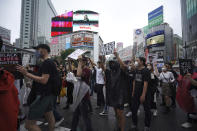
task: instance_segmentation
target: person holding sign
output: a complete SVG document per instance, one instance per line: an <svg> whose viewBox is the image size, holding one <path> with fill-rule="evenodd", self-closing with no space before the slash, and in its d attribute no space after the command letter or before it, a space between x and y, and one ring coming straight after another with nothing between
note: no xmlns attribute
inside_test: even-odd
<svg viewBox="0 0 197 131"><path fill-rule="evenodd" d="M182 126L182 127L187 128L192 127L192 121L193 121L192 117L196 117L197 109L197 108L195 104L195 99L194 99L197 95L196 91L197 89L197 73L193 72L195 73L188 73L184 75L183 74L179 75L178 80L177 78L178 84L176 99L178 104L183 111L187 113L187 122L183 123Z"/></svg>

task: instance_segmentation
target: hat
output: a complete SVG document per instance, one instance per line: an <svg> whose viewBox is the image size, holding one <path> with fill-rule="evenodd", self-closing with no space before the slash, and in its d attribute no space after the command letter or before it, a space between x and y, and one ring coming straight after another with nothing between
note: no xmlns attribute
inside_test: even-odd
<svg viewBox="0 0 197 131"><path fill-rule="evenodd" d="M38 46L34 47L33 48L37 50L40 49L46 49L49 54L50 52L50 47L46 44L39 44Z"/></svg>

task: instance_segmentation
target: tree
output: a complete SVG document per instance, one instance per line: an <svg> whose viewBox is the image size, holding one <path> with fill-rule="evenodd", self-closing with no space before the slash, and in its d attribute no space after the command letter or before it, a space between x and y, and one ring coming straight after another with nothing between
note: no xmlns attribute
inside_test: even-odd
<svg viewBox="0 0 197 131"><path fill-rule="evenodd" d="M67 57L69 55L75 51L75 49L71 48L66 50L65 50L61 52L61 56L62 64L63 62Z"/></svg>

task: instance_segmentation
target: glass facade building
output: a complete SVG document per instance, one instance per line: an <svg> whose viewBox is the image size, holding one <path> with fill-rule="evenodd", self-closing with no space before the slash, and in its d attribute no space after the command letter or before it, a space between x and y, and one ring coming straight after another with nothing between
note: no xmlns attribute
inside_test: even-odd
<svg viewBox="0 0 197 131"><path fill-rule="evenodd" d="M182 34L183 42L186 46L186 50L185 55L186 56L193 59L193 58L197 57L197 53L194 52L197 52L197 0L181 0L181 6L182 28Z"/></svg>
<svg viewBox="0 0 197 131"><path fill-rule="evenodd" d="M21 9L21 19L20 38L20 48L29 48L38 44L42 44L40 43L46 44L50 42L51 28L51 18L57 15L56 10L55 10L51 1L52 0L22 0Z"/></svg>

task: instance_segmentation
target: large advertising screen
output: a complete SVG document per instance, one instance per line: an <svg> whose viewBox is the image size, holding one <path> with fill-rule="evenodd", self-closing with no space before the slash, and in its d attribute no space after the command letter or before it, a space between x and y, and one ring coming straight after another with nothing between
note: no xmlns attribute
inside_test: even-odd
<svg viewBox="0 0 197 131"><path fill-rule="evenodd" d="M94 40L93 36L94 38L93 34L90 34L80 33L78 34L74 34L72 37L72 47L78 47L83 46L84 47L88 47L92 48L93 46Z"/></svg>
<svg viewBox="0 0 197 131"><path fill-rule="evenodd" d="M72 12L68 12L59 16L57 16L52 18L52 22L51 35L52 37L64 34L71 33L73 32L73 12L71 11Z"/></svg>
<svg viewBox="0 0 197 131"><path fill-rule="evenodd" d="M162 34L160 35L154 36L150 38L147 39L147 46L153 46L157 44L157 45L160 44L164 44L164 34Z"/></svg>
<svg viewBox="0 0 197 131"><path fill-rule="evenodd" d="M73 31L77 31L86 30L91 31L98 32L99 22L99 14L95 12L91 11L76 11L75 13L74 11L73 18Z"/></svg>

